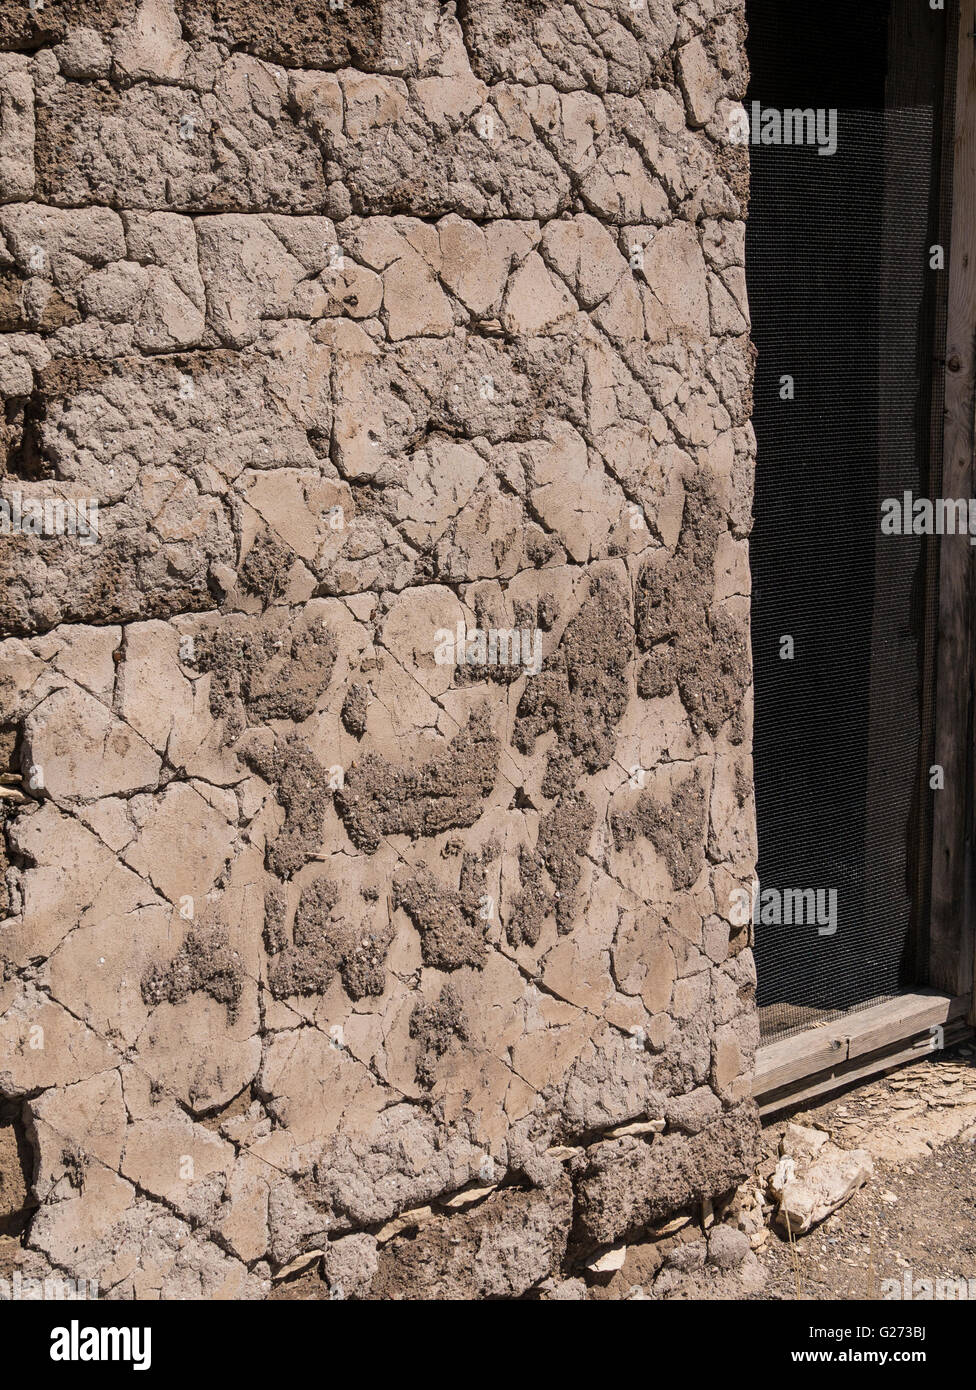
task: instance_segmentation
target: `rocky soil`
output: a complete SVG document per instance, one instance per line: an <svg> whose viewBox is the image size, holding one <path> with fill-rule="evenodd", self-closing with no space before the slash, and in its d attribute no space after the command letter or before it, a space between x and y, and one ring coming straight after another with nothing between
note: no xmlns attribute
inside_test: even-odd
<svg viewBox="0 0 976 1390"><path fill-rule="evenodd" d="M796 1117L805 1123L825 1126L840 1145L868 1150L874 1162L874 1175L845 1205L809 1234L791 1243L771 1233L760 1253L768 1275L762 1297L789 1299L881 1299L896 1294L891 1281L897 1281L904 1298L908 1273L914 1297L926 1297L925 1281L965 1279L967 1297L976 1298L976 1063L969 1047L904 1068ZM767 1156L762 1167L769 1168L781 1124L765 1130Z"/></svg>

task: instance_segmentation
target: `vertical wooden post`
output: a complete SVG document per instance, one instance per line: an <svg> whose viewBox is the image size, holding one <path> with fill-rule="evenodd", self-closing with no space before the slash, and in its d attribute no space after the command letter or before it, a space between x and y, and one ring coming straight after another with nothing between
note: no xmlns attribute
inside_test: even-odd
<svg viewBox="0 0 976 1390"><path fill-rule="evenodd" d="M964 536L945 536L940 545L934 760L945 769L945 789L933 792L933 853L929 947L929 983L954 995L967 994L975 989L972 854L974 716L974 549ZM946 354L944 457L940 495L948 500L974 497L974 407L976 403L976 0L960 0L954 133L953 192Z"/></svg>
<svg viewBox="0 0 976 1390"><path fill-rule="evenodd" d="M953 97L956 61L957 5L940 12L917 0L890 0L884 106L884 189L881 232L878 365L879 440L877 506L909 484L908 464L919 481L913 490L929 498L939 491L943 452L944 359L948 292L948 265L934 271L928 262L931 243L950 245ZM929 979L929 900L932 865L932 814L935 794L928 784L933 754L939 550L935 537L893 544L880 537L876 543L870 678L865 855L866 910L881 922L890 904L897 914L900 885L892 882L890 831L892 808L889 788L905 786L905 733L899 738L878 713L890 707L892 687L907 690L917 660L923 677L917 685L918 750L907 833L906 892L911 898L911 955L902 961L905 982L920 983ZM925 140L932 155L928 182L920 181L917 157ZM920 549L918 568L912 574L906 564L906 543ZM914 414L915 457L902 452ZM917 374L918 396L907 386L912 379L912 363ZM907 240L916 254L915 266L905 256ZM906 336L914 323L914 341Z"/></svg>

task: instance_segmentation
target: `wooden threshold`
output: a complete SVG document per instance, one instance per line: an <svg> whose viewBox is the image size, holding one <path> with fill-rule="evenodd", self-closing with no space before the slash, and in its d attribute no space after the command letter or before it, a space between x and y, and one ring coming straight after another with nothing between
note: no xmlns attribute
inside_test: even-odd
<svg viewBox="0 0 976 1390"><path fill-rule="evenodd" d="M928 989L909 991L893 999L850 1014L836 1022L764 1044L758 1049L753 1093L764 1119L796 1104L808 1101L970 1037L973 1031L969 1023L971 995L949 995Z"/></svg>

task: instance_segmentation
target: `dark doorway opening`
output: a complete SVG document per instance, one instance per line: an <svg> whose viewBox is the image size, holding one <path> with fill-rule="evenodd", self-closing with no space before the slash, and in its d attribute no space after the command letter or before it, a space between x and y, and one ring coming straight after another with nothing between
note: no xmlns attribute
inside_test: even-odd
<svg viewBox="0 0 976 1390"><path fill-rule="evenodd" d="M949 192L943 175L947 53L952 16L911 0L825 0L814 6L747 0L751 85L746 104L752 170L746 265L757 358L754 417L758 451L751 561L755 718L754 747L761 891L756 912L758 999L766 1038L824 1022L924 981L926 900L930 837L931 647L936 603L934 546L919 535L881 536L881 504L885 498L938 497L941 450L940 352L944 351Z"/></svg>

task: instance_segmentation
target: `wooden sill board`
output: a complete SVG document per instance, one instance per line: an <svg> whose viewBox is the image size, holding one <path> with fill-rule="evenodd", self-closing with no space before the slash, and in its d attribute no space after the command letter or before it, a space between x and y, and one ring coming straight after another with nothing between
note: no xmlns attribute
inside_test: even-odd
<svg viewBox="0 0 976 1390"><path fill-rule="evenodd" d="M969 996L952 996L933 990L914 990L826 1025L765 1044L758 1049L753 1093L765 1115L790 1104L842 1086L931 1051L937 1039L932 1030L941 1026L945 1031L945 1046L968 1035Z"/></svg>

